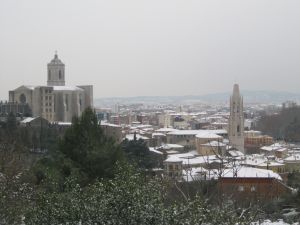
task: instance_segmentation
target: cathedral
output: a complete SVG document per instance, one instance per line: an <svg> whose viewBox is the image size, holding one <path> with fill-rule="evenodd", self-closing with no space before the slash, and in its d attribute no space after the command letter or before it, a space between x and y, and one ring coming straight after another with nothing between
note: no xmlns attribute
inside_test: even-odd
<svg viewBox="0 0 300 225"><path fill-rule="evenodd" d="M244 153L245 153L244 146L244 121L243 102L243 98L241 97L238 84L234 84L233 91L233 93L230 99L230 107L229 128L228 133L230 145L240 151Z"/></svg>
<svg viewBox="0 0 300 225"><path fill-rule="evenodd" d="M23 85L9 92L9 101L19 103L28 104L32 112L33 117L41 116L51 122L56 122L60 121L65 122L71 122L73 116L80 116L85 108L93 106L93 85L71 86L65 86L65 65L58 57L57 52L51 62L47 66L47 85L35 86Z"/></svg>

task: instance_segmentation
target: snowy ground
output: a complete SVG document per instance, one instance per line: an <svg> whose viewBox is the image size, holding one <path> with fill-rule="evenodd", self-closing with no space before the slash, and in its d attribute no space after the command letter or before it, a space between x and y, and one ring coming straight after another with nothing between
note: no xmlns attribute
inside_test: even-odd
<svg viewBox="0 0 300 225"><path fill-rule="evenodd" d="M279 220L275 222L271 222L270 220L265 220L265 221L261 223L257 222L256 223L252 223L252 225L300 225L299 223L295 223L291 224L286 223L282 220Z"/></svg>

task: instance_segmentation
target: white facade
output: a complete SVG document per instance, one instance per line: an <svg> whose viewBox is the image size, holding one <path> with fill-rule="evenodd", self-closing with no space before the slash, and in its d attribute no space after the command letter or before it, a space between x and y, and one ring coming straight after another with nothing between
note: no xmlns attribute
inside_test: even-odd
<svg viewBox="0 0 300 225"><path fill-rule="evenodd" d="M243 99L240 94L238 84L235 84L233 89L233 93L230 99L230 108L229 127L228 134L230 145L243 153L245 153L244 148L244 120L243 103Z"/></svg>
<svg viewBox="0 0 300 225"><path fill-rule="evenodd" d="M9 92L9 102L29 103L28 104L32 111L33 117L37 117L40 116L52 122L60 121L65 122L70 122L74 116L80 116L84 109L93 106L93 85L79 86L65 86L65 66L58 57L56 53L54 57L47 66L47 85L41 86L32 86L24 85Z"/></svg>

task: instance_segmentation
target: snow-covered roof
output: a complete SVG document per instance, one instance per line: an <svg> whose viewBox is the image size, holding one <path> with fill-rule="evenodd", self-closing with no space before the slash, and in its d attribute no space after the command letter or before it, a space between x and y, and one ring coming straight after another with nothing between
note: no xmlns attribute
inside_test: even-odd
<svg viewBox="0 0 300 225"><path fill-rule="evenodd" d="M53 86L53 90L56 91L84 91L83 89L75 86Z"/></svg>
<svg viewBox="0 0 300 225"><path fill-rule="evenodd" d="M261 169L250 167L239 167L241 168L231 169L225 169L221 176L224 178L231 178L235 177L240 178L274 178L280 180L282 180L281 176L271 170Z"/></svg>
<svg viewBox="0 0 300 225"><path fill-rule="evenodd" d="M284 147L282 144L278 143L275 143L269 146L264 146L260 148L261 150L268 151L275 151Z"/></svg>
<svg viewBox="0 0 300 225"><path fill-rule="evenodd" d="M184 148L184 146L177 144L164 144L159 147L159 148L166 149L164 150L171 149L180 149Z"/></svg>
<svg viewBox="0 0 300 225"><path fill-rule="evenodd" d="M237 150L231 150L227 152L233 157L242 157L245 155L243 153Z"/></svg>
<svg viewBox="0 0 300 225"><path fill-rule="evenodd" d="M26 118L20 122L23 123L29 123L33 121L33 120L37 118L38 117L33 118L35 117L28 117Z"/></svg>
<svg viewBox="0 0 300 225"><path fill-rule="evenodd" d="M153 147L150 147L149 149L150 151L155 153L158 154L162 155L163 153L162 152L157 150Z"/></svg>
<svg viewBox="0 0 300 225"><path fill-rule="evenodd" d="M179 151L173 150L168 150L165 152L169 155L174 154L179 154Z"/></svg>
<svg viewBox="0 0 300 225"><path fill-rule="evenodd" d="M203 134L201 135L208 134L227 134L227 131L225 130L177 130L175 131L170 132L167 134L172 135L198 135Z"/></svg>
<svg viewBox="0 0 300 225"><path fill-rule="evenodd" d="M116 127L121 128L121 126L114 124L101 121L101 124L99 125L103 126Z"/></svg>
<svg viewBox="0 0 300 225"><path fill-rule="evenodd" d="M140 139L147 140L150 138L140 135L141 134L136 134L136 139L139 140ZM125 138L129 140L134 140L134 134L127 134Z"/></svg>
<svg viewBox="0 0 300 225"><path fill-rule="evenodd" d="M227 145L221 142L215 141L210 141L210 142L203 144L201 144L201 146L205 146L216 147L223 147Z"/></svg>
<svg viewBox="0 0 300 225"><path fill-rule="evenodd" d="M158 132L166 132L164 133L168 132L177 131L177 129L171 128L161 128L155 131Z"/></svg>
<svg viewBox="0 0 300 225"><path fill-rule="evenodd" d="M33 90L37 87L39 86L27 85L23 85L19 87L13 90L16 91L20 89L28 89Z"/></svg>
<svg viewBox="0 0 300 225"><path fill-rule="evenodd" d="M263 156L257 155L254 155L250 156L246 156L246 157L241 163L242 165L255 166L259 165L267 161L267 160L268 159Z"/></svg>
<svg viewBox="0 0 300 225"><path fill-rule="evenodd" d="M180 158L176 157L168 157L164 162L170 163L177 162L181 162L184 161Z"/></svg>
<svg viewBox="0 0 300 225"><path fill-rule="evenodd" d="M70 122L53 122L61 126L70 126L73 124Z"/></svg>
<svg viewBox="0 0 300 225"><path fill-rule="evenodd" d="M254 222L250 224L252 225L299 225L299 223L294 223L292 224L284 222L282 219L280 219L278 220L273 222L270 220L266 220L263 222Z"/></svg>
<svg viewBox="0 0 300 225"><path fill-rule="evenodd" d="M300 155L298 154L294 154L296 155L292 155L284 159L284 162L295 162L299 163L300 161Z"/></svg>
<svg viewBox="0 0 300 225"><path fill-rule="evenodd" d="M152 133L152 137L159 136L167 136L165 134L161 133Z"/></svg>
<svg viewBox="0 0 300 225"><path fill-rule="evenodd" d="M220 139L223 137L214 133L206 132L202 132L196 135L197 138L210 139Z"/></svg>
<svg viewBox="0 0 300 225"><path fill-rule="evenodd" d="M35 86L36 87L38 86L28 85L24 85L24 87L29 89L34 90Z"/></svg>
<svg viewBox="0 0 300 225"><path fill-rule="evenodd" d="M275 150L278 152L283 152L289 150L286 148L281 148L279 149Z"/></svg>
<svg viewBox="0 0 300 225"><path fill-rule="evenodd" d="M269 167L276 166L285 166L285 164L278 162L272 161L268 161L270 162L264 162L264 163L257 165L260 167L266 167L271 166Z"/></svg>
<svg viewBox="0 0 300 225"><path fill-rule="evenodd" d="M184 164L182 165L187 165L191 167L196 166L207 164L214 162L216 162L218 159L216 155L202 156L195 156L194 154L190 153L183 153L181 154L177 154L169 155L167 159L163 162L178 162L180 161Z"/></svg>

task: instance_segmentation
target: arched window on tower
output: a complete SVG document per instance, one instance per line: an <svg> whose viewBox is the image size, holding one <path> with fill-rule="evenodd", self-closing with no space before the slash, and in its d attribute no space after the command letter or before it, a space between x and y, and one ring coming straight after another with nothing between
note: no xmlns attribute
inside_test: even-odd
<svg viewBox="0 0 300 225"><path fill-rule="evenodd" d="M237 132L239 135L240 131L240 125L238 125L237 128Z"/></svg>
<svg viewBox="0 0 300 225"><path fill-rule="evenodd" d="M63 79L62 78L61 70L59 70L59 80Z"/></svg>
<svg viewBox="0 0 300 225"><path fill-rule="evenodd" d="M51 80L51 72L49 68L48 73L48 80Z"/></svg>
<svg viewBox="0 0 300 225"><path fill-rule="evenodd" d="M19 98L20 102L20 103L25 104L26 102L26 96L22 93Z"/></svg>
<svg viewBox="0 0 300 225"><path fill-rule="evenodd" d="M65 103L66 111L69 111L69 103L68 94L66 94L65 97Z"/></svg>

